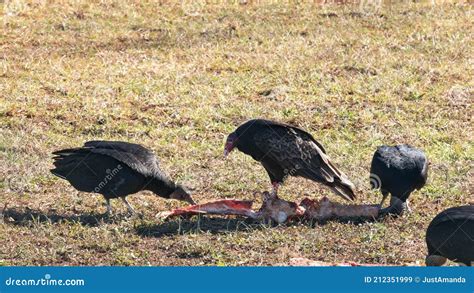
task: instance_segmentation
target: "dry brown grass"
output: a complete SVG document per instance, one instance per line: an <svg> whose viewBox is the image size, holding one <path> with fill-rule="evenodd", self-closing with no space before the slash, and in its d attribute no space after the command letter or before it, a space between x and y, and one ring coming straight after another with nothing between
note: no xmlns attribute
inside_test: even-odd
<svg viewBox="0 0 474 293"><path fill-rule="evenodd" d="M472 126L474 22L472 5L448 4L434 7L423 4L396 4L360 11L358 5L293 5L256 3L183 6L157 2L103 1L87 4L79 2L41 2L7 1L0 4L4 9L0 34L0 208L6 206L0 219L0 265L264 265L287 264L291 257L305 257L318 260L389 264L422 263L425 255L424 231L432 218L443 209L473 201L473 132ZM240 123L256 116L297 124L311 132L326 148L333 159L358 185L361 204L379 201L379 194L367 191L370 160L375 147L381 144L408 143L425 150L432 164L428 186L412 195L413 213L400 218L365 224L330 223L316 226L298 223L274 227L232 219L205 218L168 222L156 220L155 213L181 205L143 193L131 196L130 201L143 215L142 219L117 218L107 222L98 215L104 211L101 196L77 193L68 183L49 174L52 150L79 145L89 139L112 139L140 143L155 150L165 168L175 179L194 188L198 202L230 197L251 200L254 192L270 188L267 176L261 166L243 154L233 153L227 161L222 161L223 138ZM317 197L329 193L309 181L290 179L280 192L283 198L296 200L304 194ZM126 208L116 201L113 207L124 213Z"/></svg>

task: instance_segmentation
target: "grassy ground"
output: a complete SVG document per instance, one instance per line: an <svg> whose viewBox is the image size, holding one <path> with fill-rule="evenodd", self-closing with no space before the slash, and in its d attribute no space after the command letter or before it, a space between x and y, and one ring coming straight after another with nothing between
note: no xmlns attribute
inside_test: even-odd
<svg viewBox="0 0 474 293"><path fill-rule="evenodd" d="M211 6L189 1L181 5L114 1L86 4L76 1L45 2L3 1L0 37L0 212L0 265L265 265L288 264L291 257L302 257L325 261L389 264L423 263L425 252L424 232L431 219L442 209L474 201L473 162L474 22L472 6L465 4L432 6L423 4L393 4L377 9L369 5L361 12L359 6L343 5L224 4ZM364 224L330 223L315 226L299 223L271 227L229 218L205 218L165 222L154 217L157 212L181 206L178 202L164 200L146 192L131 196L130 201L144 217L128 219L120 216L108 221L98 216L105 211L101 196L76 192L67 182L50 174L51 151L80 145L88 139L111 139L140 143L154 150L161 159L164 169L177 180L195 189L195 198L202 202L223 198L253 199L255 192L270 188L267 176L260 165L241 153L232 153L228 160L222 160L223 140L241 122L254 117L263 117L296 124L310 131L325 147L332 158L358 186L360 203L375 203L381 195L368 191L370 158L379 144L409 143L425 150L431 162L429 185L412 195L413 213L399 218ZM311 182L293 178L281 190L282 198L296 200L306 194L315 198L328 194L334 201L339 199ZM124 215L127 209L115 200L114 209Z"/></svg>

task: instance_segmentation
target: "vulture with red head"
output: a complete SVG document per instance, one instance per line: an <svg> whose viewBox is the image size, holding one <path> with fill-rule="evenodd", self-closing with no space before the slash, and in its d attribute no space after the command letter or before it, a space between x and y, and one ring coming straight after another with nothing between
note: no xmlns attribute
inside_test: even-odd
<svg viewBox="0 0 474 293"><path fill-rule="evenodd" d="M224 155L226 156L235 148L250 156L255 160L261 163L269 175L273 187L272 196L277 197L278 188L285 180L289 176L299 176L322 184L328 187L346 200L354 200L356 196L354 190L354 186L345 174L338 169L331 161L322 145L315 140L311 134L297 127L282 123L261 119L254 119L246 122L238 127L235 131L228 135L225 146Z"/></svg>

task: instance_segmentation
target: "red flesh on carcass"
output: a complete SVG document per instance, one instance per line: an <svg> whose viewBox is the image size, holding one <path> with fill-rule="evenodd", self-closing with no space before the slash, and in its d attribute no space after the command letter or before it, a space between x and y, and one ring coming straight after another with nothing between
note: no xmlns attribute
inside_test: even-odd
<svg viewBox="0 0 474 293"><path fill-rule="evenodd" d="M231 200L218 200L218 201L202 204L195 205L184 208L176 209L170 212L165 212L160 214L160 216L167 218L178 216L192 215L201 214L209 214L232 215L239 215L254 218L256 218L256 213L251 209L252 207L253 201Z"/></svg>
<svg viewBox="0 0 474 293"><path fill-rule="evenodd" d="M293 202L283 200L279 198L264 196L264 201L260 209L257 211L252 210L252 205L253 201L231 200L220 200L213 202L185 207L187 208L176 209L170 212L165 212L158 214L162 217L166 218L178 216L187 216L199 214L235 215L249 217L253 219L271 219L278 223L282 223L289 219L298 218L302 218L318 220L325 220L333 218L343 218L358 217L373 218L377 217L380 205L346 205L332 202L326 197L319 200L303 199L299 205Z"/></svg>

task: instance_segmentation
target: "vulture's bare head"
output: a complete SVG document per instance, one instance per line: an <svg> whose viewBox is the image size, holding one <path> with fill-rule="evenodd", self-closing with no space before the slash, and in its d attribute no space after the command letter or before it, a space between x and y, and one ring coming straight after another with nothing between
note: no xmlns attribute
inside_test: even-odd
<svg viewBox="0 0 474 293"><path fill-rule="evenodd" d="M186 202L192 205L194 205L196 204L194 200L192 199L190 191L189 191L184 187L180 185L178 185L174 191L170 194L170 198Z"/></svg>
<svg viewBox="0 0 474 293"><path fill-rule="evenodd" d="M228 135L225 145L224 152L224 157L228 157L226 156L235 148L238 138L237 134L234 132L232 132L232 133Z"/></svg>

